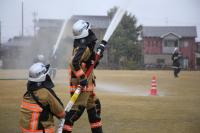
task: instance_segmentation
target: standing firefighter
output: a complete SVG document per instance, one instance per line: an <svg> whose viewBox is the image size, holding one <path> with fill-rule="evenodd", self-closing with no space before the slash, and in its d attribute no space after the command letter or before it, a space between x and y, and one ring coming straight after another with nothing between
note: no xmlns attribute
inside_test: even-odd
<svg viewBox="0 0 200 133"><path fill-rule="evenodd" d="M49 73L49 65L44 65L44 64L40 62L41 63L36 63L31 66L29 70L29 76L27 86L27 92L24 94L23 99L21 106L21 113L20 122L21 132L24 133L53 133L55 132L54 127L54 123L53 116L55 116L58 118L63 118L65 117L65 113L62 102L60 100L56 95L53 89L54 85L48 73Z"/></svg>
<svg viewBox="0 0 200 133"><path fill-rule="evenodd" d="M91 66L95 59L95 53L94 49L97 39L95 35L90 28L90 24L87 22L83 20L78 20L73 26L73 33L75 40L74 39L73 54L72 52L73 57L70 64L70 91L72 96L79 85L82 89L81 92L77 100L70 111L66 113L65 121L63 129L63 133L71 133L74 122L78 120L81 116L86 108L88 116L88 117L90 124L92 133L102 133L102 124L100 116L101 105L94 92L95 82L95 77L93 71L87 78L85 74L90 66ZM97 50L102 52L99 54L102 56L106 42L107 41L102 41Z"/></svg>
<svg viewBox="0 0 200 133"><path fill-rule="evenodd" d="M174 73L174 77L178 77L178 75L181 69L180 66L180 60L181 54L180 56L178 48L175 48L173 53L172 56L173 65Z"/></svg>

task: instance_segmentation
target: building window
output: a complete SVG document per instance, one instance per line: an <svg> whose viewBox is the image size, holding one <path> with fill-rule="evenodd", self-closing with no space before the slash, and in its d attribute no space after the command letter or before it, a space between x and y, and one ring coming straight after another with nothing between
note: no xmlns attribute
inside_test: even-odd
<svg viewBox="0 0 200 133"><path fill-rule="evenodd" d="M196 65L199 66L200 66L200 58L196 58Z"/></svg>
<svg viewBox="0 0 200 133"><path fill-rule="evenodd" d="M175 39L164 39L163 41L163 45L162 52L166 54L171 54L173 51L175 47L179 47L179 43L178 45L179 41Z"/></svg>
<svg viewBox="0 0 200 133"><path fill-rule="evenodd" d="M185 41L181 40L179 42L179 47L182 48L184 47L184 42Z"/></svg>
<svg viewBox="0 0 200 133"><path fill-rule="evenodd" d="M163 59L158 58L157 61L158 64L164 64L165 62L165 60Z"/></svg>
<svg viewBox="0 0 200 133"><path fill-rule="evenodd" d="M164 46L167 47L178 47L178 40L164 40Z"/></svg>
<svg viewBox="0 0 200 133"><path fill-rule="evenodd" d="M197 45L197 52L199 52L200 54L200 45Z"/></svg>
<svg viewBox="0 0 200 133"><path fill-rule="evenodd" d="M189 43L188 41L184 41L183 46L183 47L187 48L185 47L188 47Z"/></svg>
<svg viewBox="0 0 200 133"><path fill-rule="evenodd" d="M158 47L158 44L156 42L155 47Z"/></svg>

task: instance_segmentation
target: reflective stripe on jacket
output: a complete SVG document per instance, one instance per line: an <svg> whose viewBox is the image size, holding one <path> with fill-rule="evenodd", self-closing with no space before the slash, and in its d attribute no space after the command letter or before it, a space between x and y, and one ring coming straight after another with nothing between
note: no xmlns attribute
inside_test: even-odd
<svg viewBox="0 0 200 133"><path fill-rule="evenodd" d="M85 88L81 90L85 92L94 91L94 86L95 88L94 84L90 84ZM69 89L70 93L76 92L74 91L78 88L77 87L76 85L72 86L69 86Z"/></svg>
<svg viewBox="0 0 200 133"><path fill-rule="evenodd" d="M53 117L54 115L58 117L63 118L65 115L64 109L62 105L59 102L47 89L43 88L40 89L35 91L34 90L34 94L38 99L38 101L44 106L48 108L46 110L46 108L44 109L36 103L36 102L32 97L32 96L28 94L23 97L23 100L21 104L20 125L21 129L23 129L27 131L25 132L32 131L30 132L42 130L43 128L48 130L54 127L54 121Z"/></svg>
<svg viewBox="0 0 200 133"><path fill-rule="evenodd" d="M29 130L22 128L21 129L22 133L43 133L43 130ZM48 128L50 129L45 129L45 133L54 133L55 129L54 131L54 128Z"/></svg>

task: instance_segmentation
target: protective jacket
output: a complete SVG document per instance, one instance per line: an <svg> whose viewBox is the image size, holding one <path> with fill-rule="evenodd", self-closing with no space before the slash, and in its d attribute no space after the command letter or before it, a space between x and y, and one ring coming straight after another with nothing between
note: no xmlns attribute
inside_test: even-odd
<svg viewBox="0 0 200 133"><path fill-rule="evenodd" d="M54 133L54 121L53 116L55 116L59 118L64 118L65 114L62 102L60 100L56 95L54 91L52 90L53 86L52 82L46 81L41 83L31 82L29 81L27 85L27 91L24 95L21 105L21 114L20 121L21 131L24 133Z"/></svg>
<svg viewBox="0 0 200 133"><path fill-rule="evenodd" d="M180 66L180 62L181 54L180 56L179 52L174 52L172 56L173 65L174 73L174 77L178 77L178 73L179 74L181 70Z"/></svg>
<svg viewBox="0 0 200 133"><path fill-rule="evenodd" d="M73 57L69 67L70 67L70 92L74 92L77 87L77 85L79 85L81 77L84 76L86 72L91 65L94 60L95 60L95 56L94 47L97 39L95 35L92 31L90 31L89 36L85 38L79 39L75 39L74 42L74 46L72 54L72 58ZM88 81L88 87L84 90L87 91L93 91L93 89L95 85L95 77L93 71L87 79Z"/></svg>
<svg viewBox="0 0 200 133"><path fill-rule="evenodd" d="M173 62L173 66L178 67L180 67L180 61L179 63L180 57L180 56L178 52L176 52L172 54L172 58L171 58Z"/></svg>

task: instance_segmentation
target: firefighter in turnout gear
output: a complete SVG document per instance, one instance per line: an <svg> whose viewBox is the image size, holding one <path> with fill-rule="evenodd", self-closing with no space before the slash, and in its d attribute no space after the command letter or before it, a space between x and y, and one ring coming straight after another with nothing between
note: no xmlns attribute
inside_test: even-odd
<svg viewBox="0 0 200 133"><path fill-rule="evenodd" d="M80 94L77 100L70 111L66 113L65 121L63 129L63 133L71 133L72 131L73 126L74 122L78 120L81 116L83 114L84 110L87 110L88 118L90 125L92 133L102 133L102 124L100 115L101 111L101 105L99 100L94 92L95 82L95 77L93 72L88 76L90 77L86 77L85 74L88 69L92 64L94 62L96 53L94 50L96 43L97 39L96 36L90 28L90 24L87 22L83 20L78 20L73 26L74 43L72 55L72 59L69 67L70 69L70 87L69 87L71 95L72 96L78 86L81 86L82 89ZM102 56L104 49L105 46L107 42L105 41L101 41L101 43L98 47L97 50L101 51L100 55Z"/></svg>
<svg viewBox="0 0 200 133"><path fill-rule="evenodd" d="M172 58L171 58L173 62L174 76L174 77L178 77L178 73L179 74L181 70L180 66L180 62L181 54L180 56L178 48L175 48L173 54L172 53Z"/></svg>
<svg viewBox="0 0 200 133"><path fill-rule="evenodd" d="M44 65L44 64L40 62L41 63L36 63L31 66L29 70L29 76L27 86L27 92L24 94L23 99L21 105L20 127L22 133L53 133L55 132L54 127L54 121L53 116L55 116L58 118L63 118L65 117L65 113L64 108L62 103L55 93L53 89L54 85L48 73L49 73L49 69L50 65Z"/></svg>

